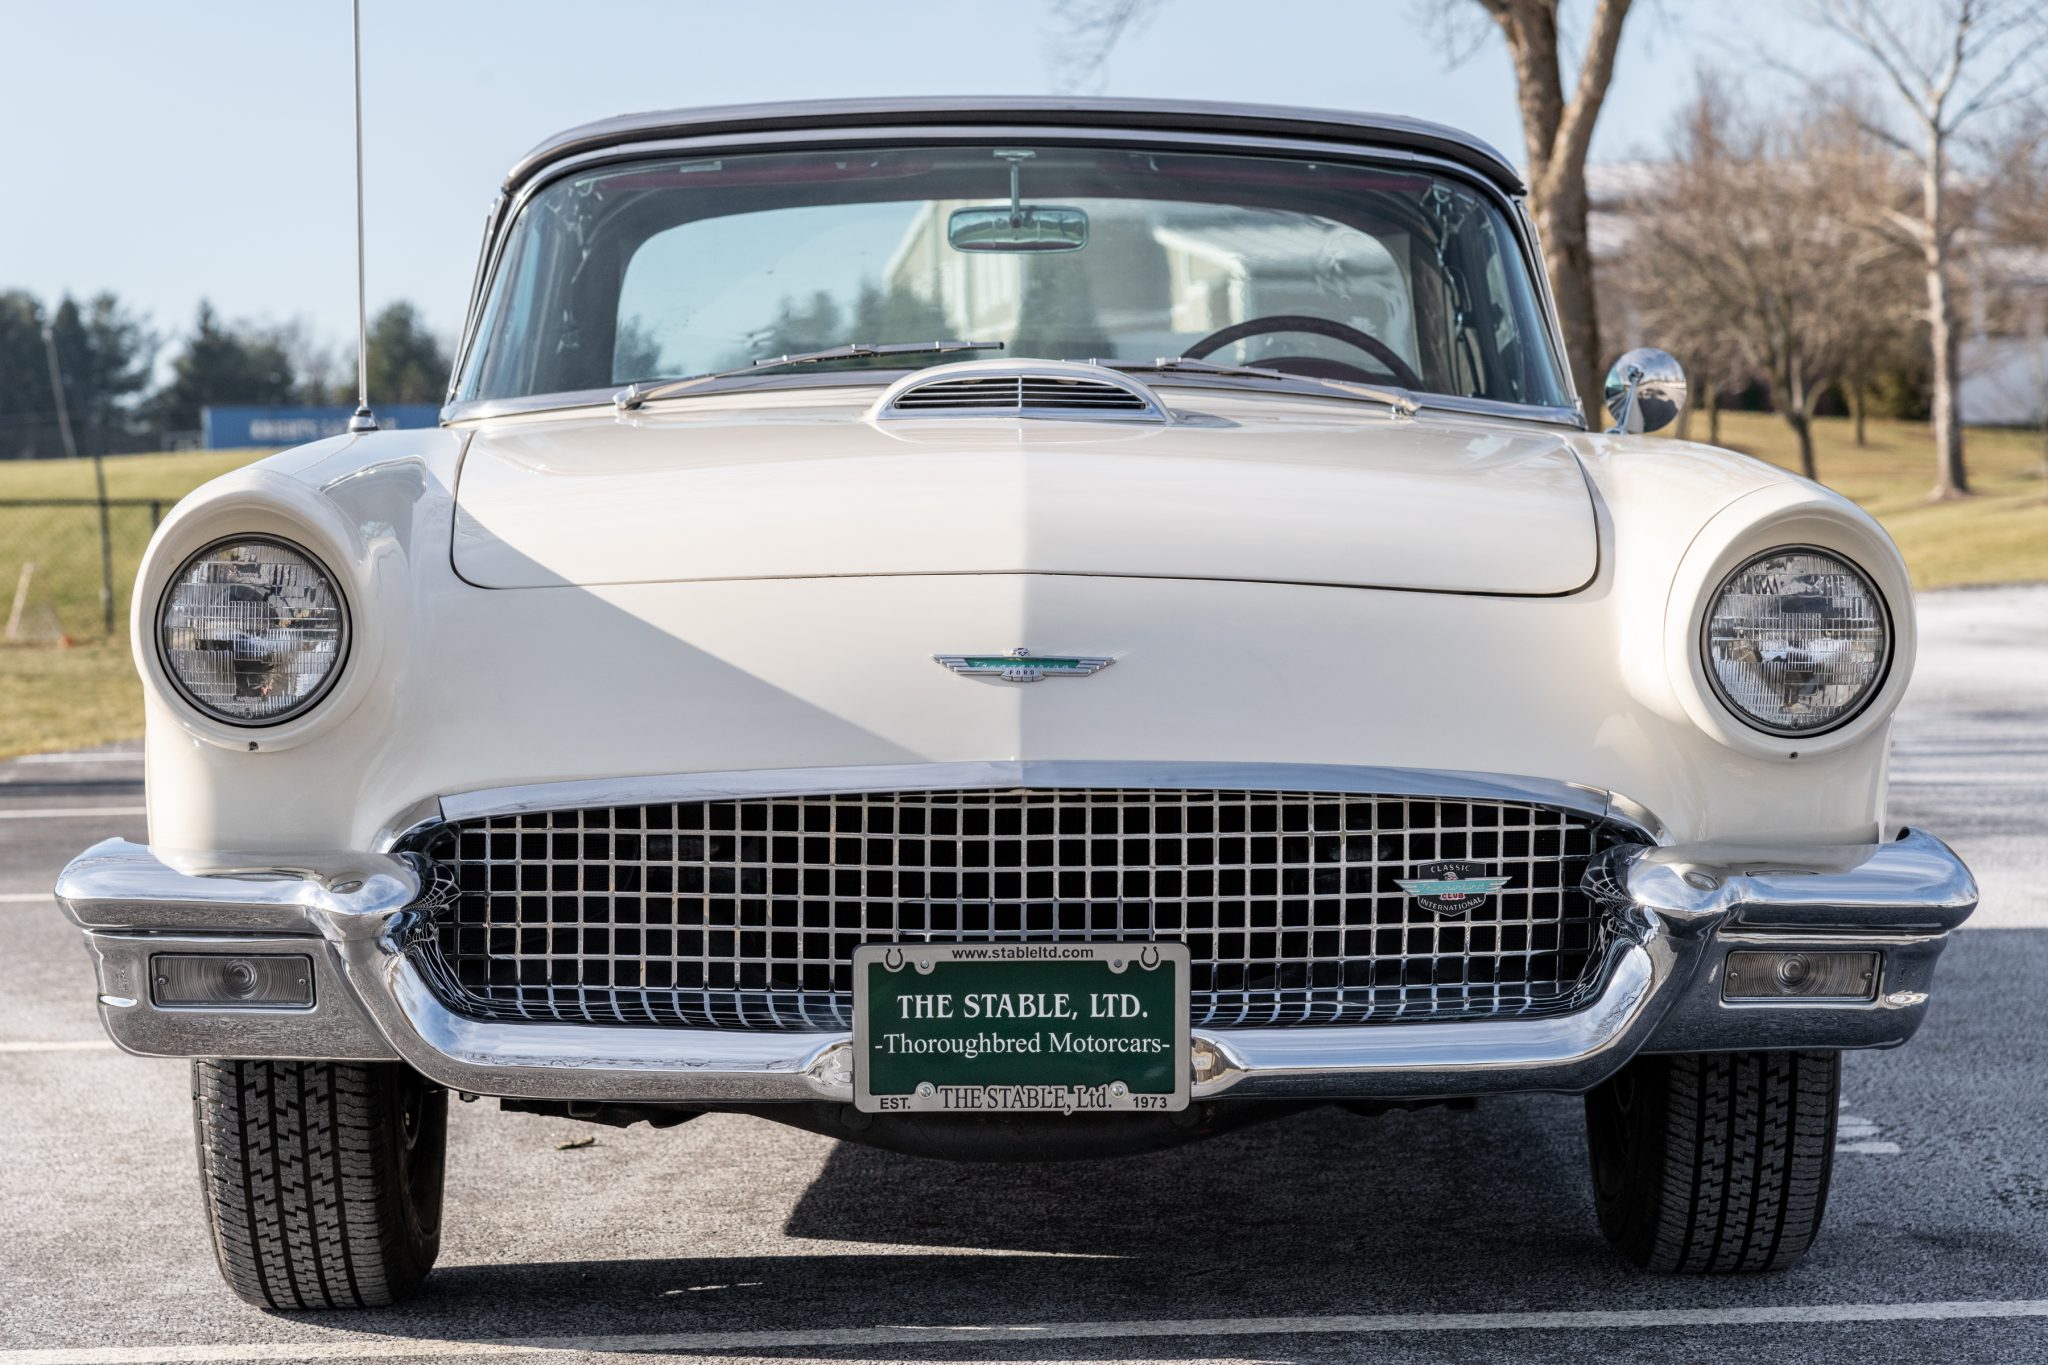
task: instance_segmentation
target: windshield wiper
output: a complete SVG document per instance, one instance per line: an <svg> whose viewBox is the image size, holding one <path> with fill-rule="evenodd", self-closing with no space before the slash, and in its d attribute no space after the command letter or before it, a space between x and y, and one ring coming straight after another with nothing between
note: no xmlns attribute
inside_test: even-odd
<svg viewBox="0 0 2048 1365"><path fill-rule="evenodd" d="M1005 342L950 340L933 342L876 344L855 342L831 348L756 360L747 365L668 380L633 384L615 395L615 405L620 412L632 411L653 400L666 397L715 380L752 374L765 369L811 364L834 360L894 355L935 354L1004 349Z"/></svg>
<svg viewBox="0 0 2048 1365"><path fill-rule="evenodd" d="M1421 406L1416 400L1397 391L1349 381L1287 372L1258 366L1222 364L1186 357L1161 357L1150 363L1110 361L1096 362L1118 370L1159 371L1184 371L1222 376L1239 376L1313 383L1350 395L1385 404L1401 416L1413 416Z"/></svg>

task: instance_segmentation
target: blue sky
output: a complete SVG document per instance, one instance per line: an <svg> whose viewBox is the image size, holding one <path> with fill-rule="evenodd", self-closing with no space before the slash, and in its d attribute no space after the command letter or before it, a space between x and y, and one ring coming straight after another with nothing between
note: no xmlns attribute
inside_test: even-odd
<svg viewBox="0 0 2048 1365"><path fill-rule="evenodd" d="M0 83L0 287L24 287L46 298L112 288L173 334L185 329L202 294L230 317L304 321L335 344L353 337L348 16L347 0L126 0L0 0L7 75ZM605 0L553 5L514 0L364 0L370 301L412 298L444 334L459 324L484 209L509 163L551 131L600 116L646 108L852 95L1046 92L1055 82L1048 60L1049 8L908 0L645 3ZM1520 160L1522 149L1507 58L1490 35L1455 65L1422 0L1169 0L1164 15L1117 50L1102 92L1378 109L1432 118L1471 129ZM1782 28L1786 44L1811 44L1766 0L1700 6L1690 0L1639 0L1594 156L1621 159L1659 145L1702 57L1734 63L1747 43Z"/></svg>

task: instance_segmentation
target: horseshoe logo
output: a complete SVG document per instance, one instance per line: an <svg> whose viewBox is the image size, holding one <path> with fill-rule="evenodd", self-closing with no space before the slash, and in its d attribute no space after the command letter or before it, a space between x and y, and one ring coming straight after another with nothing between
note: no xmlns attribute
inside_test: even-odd
<svg viewBox="0 0 2048 1365"><path fill-rule="evenodd" d="M1148 945L1142 949L1139 959L1141 966L1148 970L1154 969L1160 964L1160 954L1156 946Z"/></svg>
<svg viewBox="0 0 2048 1365"><path fill-rule="evenodd" d="M892 947L885 952L883 962L886 968L892 972L901 970L905 962L905 958L901 949Z"/></svg>

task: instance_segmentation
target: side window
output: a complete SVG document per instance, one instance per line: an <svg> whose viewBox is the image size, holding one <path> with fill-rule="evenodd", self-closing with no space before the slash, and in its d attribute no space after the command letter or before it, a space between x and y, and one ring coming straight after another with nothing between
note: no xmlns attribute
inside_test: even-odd
<svg viewBox="0 0 2048 1365"><path fill-rule="evenodd" d="M487 309L479 324L479 336L489 339L489 346L481 348L464 385L464 395L529 392L532 388L531 364L538 348L533 344L540 274L539 259L545 253L541 245L542 232L522 231L515 237L512 255L500 266L504 282L494 289Z"/></svg>
<svg viewBox="0 0 2048 1365"><path fill-rule="evenodd" d="M1519 399L1527 393L1529 379L1522 357L1519 328L1512 310L1504 302L1510 298L1508 283L1499 250L1488 253L1486 269L1485 316L1480 321L1481 325L1491 322L1493 352L1499 357L1500 365L1496 381L1502 393ZM1494 391L1490 386L1480 392Z"/></svg>

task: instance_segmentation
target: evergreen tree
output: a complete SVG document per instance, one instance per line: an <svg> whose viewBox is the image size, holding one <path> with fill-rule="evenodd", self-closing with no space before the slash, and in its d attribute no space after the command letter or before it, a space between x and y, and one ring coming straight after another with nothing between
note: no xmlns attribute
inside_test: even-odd
<svg viewBox="0 0 2048 1365"><path fill-rule="evenodd" d="M441 403L445 399L453 363L433 334L426 329L414 305L400 300L383 308L372 321L369 330L369 391L373 404Z"/></svg>
<svg viewBox="0 0 2048 1365"><path fill-rule="evenodd" d="M24 290L0 292L0 456L60 454L56 405L43 329L50 326L69 413L80 452L109 449L109 438L130 428L135 420L136 400L148 386L158 339L143 319L125 308L113 294L101 293L82 305L66 295L52 314Z"/></svg>
<svg viewBox="0 0 2048 1365"><path fill-rule="evenodd" d="M69 410L81 451L106 450L109 436L127 429L133 420L136 402L149 386L160 339L139 316L126 309L112 293L103 292L90 298L83 307L68 296L62 298L51 323Z"/></svg>
<svg viewBox="0 0 2048 1365"><path fill-rule="evenodd" d="M153 406L162 425L172 431L192 431L201 425L201 410L204 406L237 404L280 405L291 403L297 393L295 377L284 343L276 333L247 325L231 326L223 323L208 302L199 303L193 331L173 361L171 380L157 396Z"/></svg>

